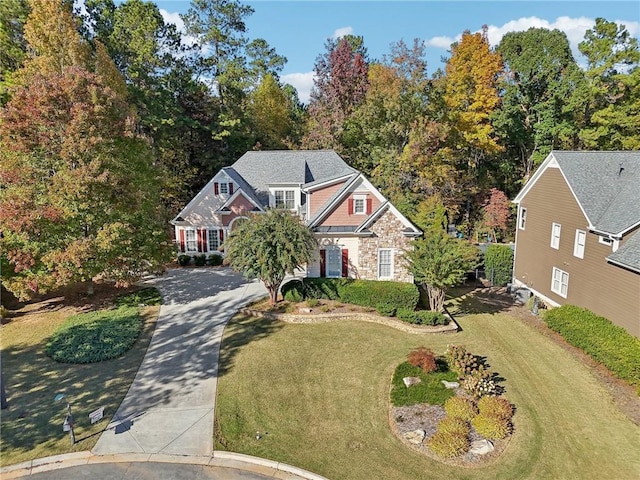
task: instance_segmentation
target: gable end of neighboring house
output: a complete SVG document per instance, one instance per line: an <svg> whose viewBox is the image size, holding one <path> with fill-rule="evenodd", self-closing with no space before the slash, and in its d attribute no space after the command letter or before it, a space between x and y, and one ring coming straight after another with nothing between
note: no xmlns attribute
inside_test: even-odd
<svg viewBox="0 0 640 480"><path fill-rule="evenodd" d="M640 187L640 152L576 152L552 151L514 200L518 207L513 278L514 284L526 287L551 306L570 304L584 307L624 328L632 334L640 337Z"/></svg>

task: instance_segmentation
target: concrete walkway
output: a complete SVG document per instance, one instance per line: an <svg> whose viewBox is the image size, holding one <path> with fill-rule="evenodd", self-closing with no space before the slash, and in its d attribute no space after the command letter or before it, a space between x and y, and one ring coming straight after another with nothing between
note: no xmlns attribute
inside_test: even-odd
<svg viewBox="0 0 640 480"><path fill-rule="evenodd" d="M264 286L257 281L248 282L240 275L226 268L172 269L166 275L149 281L160 290L163 298L157 325L147 352L133 383L111 422L91 452L96 455L122 454L126 453L180 455L211 457L213 453L213 429L218 367L219 347L225 324L238 308L267 294Z"/></svg>

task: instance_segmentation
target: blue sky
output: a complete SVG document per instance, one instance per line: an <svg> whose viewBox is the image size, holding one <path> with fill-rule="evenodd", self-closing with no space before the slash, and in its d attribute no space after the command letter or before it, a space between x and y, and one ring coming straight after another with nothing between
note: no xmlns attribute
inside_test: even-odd
<svg viewBox="0 0 640 480"><path fill-rule="evenodd" d="M577 45L598 16L623 23L633 36L640 36L640 5L637 0L629 1L584 0L526 1L508 0L476 1L434 0L412 1L358 1L257 0L241 2L251 5L256 12L247 19L248 38L263 38L289 60L280 77L296 87L302 100L306 102L313 80L313 68L316 57L323 52L326 39L348 33L363 36L371 58L380 58L390 51L389 45L402 39L410 45L415 37L423 40L427 46L428 70L430 74L443 65L440 58L447 55L448 46L466 30L479 31L485 23L489 28L489 41L495 46L506 32L526 30L531 27L557 28L565 32L579 62ZM155 0L165 19L181 26L178 14L188 11L190 0Z"/></svg>

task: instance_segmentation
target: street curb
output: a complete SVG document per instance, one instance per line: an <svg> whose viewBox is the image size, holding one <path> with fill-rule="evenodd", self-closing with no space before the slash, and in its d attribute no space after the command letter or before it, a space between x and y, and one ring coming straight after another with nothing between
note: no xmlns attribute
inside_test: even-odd
<svg viewBox="0 0 640 480"><path fill-rule="evenodd" d="M328 480L327 478L288 464L238 453L222 451L215 451L211 457L158 454L129 454L95 455L88 451L78 452L45 457L0 468L0 479L5 480L27 477L33 474L77 466L102 463L131 463L136 462L143 463L147 462L201 465L232 468L271 476L275 478L300 478L308 480ZM281 473L293 475L293 477L281 477Z"/></svg>

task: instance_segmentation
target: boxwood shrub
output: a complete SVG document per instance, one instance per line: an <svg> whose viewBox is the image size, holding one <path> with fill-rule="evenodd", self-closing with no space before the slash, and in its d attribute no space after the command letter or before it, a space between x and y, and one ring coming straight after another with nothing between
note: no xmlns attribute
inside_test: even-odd
<svg viewBox="0 0 640 480"><path fill-rule="evenodd" d="M543 319L551 329L561 334L568 343L582 349L595 360L603 364L618 377L636 386L640 386L640 339L634 337L623 328L615 325L609 320L595 314L587 309L571 305L566 305L545 311Z"/></svg>
<svg viewBox="0 0 640 480"><path fill-rule="evenodd" d="M207 258L206 254L199 254L194 256L194 264L197 266L203 266L206 264L206 260Z"/></svg>
<svg viewBox="0 0 640 480"><path fill-rule="evenodd" d="M181 266L188 266L191 260L191 256L186 254L181 254L177 256L178 264Z"/></svg>
<svg viewBox="0 0 640 480"><path fill-rule="evenodd" d="M401 308L414 310L419 299L419 290L414 284L409 283L386 281L357 280L342 278L338 279L322 278L293 279L281 287L284 300L295 301L300 301L310 298L337 300L343 302L386 311L396 310Z"/></svg>

